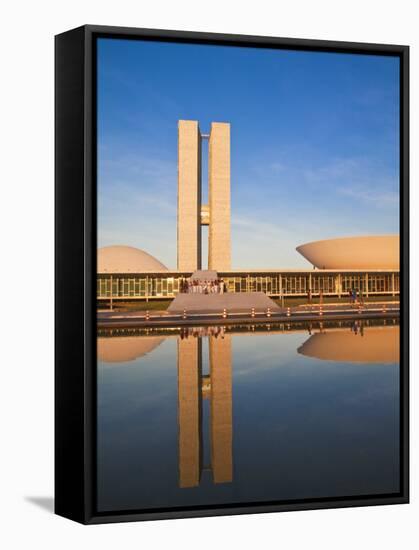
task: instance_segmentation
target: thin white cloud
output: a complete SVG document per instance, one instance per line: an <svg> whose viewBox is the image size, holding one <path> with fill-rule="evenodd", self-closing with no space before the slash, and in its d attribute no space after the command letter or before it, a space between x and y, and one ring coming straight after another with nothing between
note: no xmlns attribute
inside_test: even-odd
<svg viewBox="0 0 419 550"><path fill-rule="evenodd" d="M298 245L313 240L370 233L373 226L379 234L383 218L397 217L398 203L397 182L388 177L380 177L377 168L367 158L355 158L333 159L328 164L317 167L291 166L283 162L270 159L265 163L257 163L257 169L269 184L269 198L263 191L263 185L254 186L255 172L251 170L244 177L249 179L239 181L233 171L232 238L233 268L268 269L310 267L295 249ZM99 245L127 244L141 248L155 256L170 268L176 268L176 256L177 166L176 159L161 158L157 155L132 152L121 154L108 161L104 150L99 181L98 205ZM234 189L240 189L240 193L234 197ZM278 186L272 185L278 178ZM208 249L203 245L203 254ZM367 212L368 216L358 215Z"/></svg>
<svg viewBox="0 0 419 550"><path fill-rule="evenodd" d="M355 200L359 200L369 204L380 208L391 207L397 207L399 203L399 197L398 193L390 191L371 190L367 190L364 188L354 186L352 187L343 187L339 188L338 192L343 195L354 198Z"/></svg>
<svg viewBox="0 0 419 550"><path fill-rule="evenodd" d="M232 214L232 234L233 264L235 268L254 268L275 269L289 267L309 267L306 261L294 249L305 240L300 231L294 231L289 227L278 224L274 221L268 222L264 220L249 216L237 216Z"/></svg>
<svg viewBox="0 0 419 550"><path fill-rule="evenodd" d="M177 206L176 175L176 165L170 161L153 156L138 155L130 153L103 160L98 183L98 245L103 246L115 244L123 244L138 247L153 255L170 268L176 268L176 210Z"/></svg>

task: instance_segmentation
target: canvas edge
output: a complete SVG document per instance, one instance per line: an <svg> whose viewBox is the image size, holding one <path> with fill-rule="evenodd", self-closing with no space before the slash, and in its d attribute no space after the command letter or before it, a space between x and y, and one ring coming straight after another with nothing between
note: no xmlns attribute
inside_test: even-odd
<svg viewBox="0 0 419 550"><path fill-rule="evenodd" d="M78 397L66 410L67 415L83 412L83 424L77 426L77 440L72 450L65 459L56 456L56 513L85 524L258 513L409 503L409 347L409 298L408 289L409 248L408 199L409 175L409 46L254 36L86 25L56 36L56 44L77 33L83 43L83 65L83 95L75 100L83 103L83 157L77 160L83 164L83 214L80 219L79 212L73 222L83 224L83 249L76 262L83 272L83 288L79 289L83 297L83 338L79 343L83 356L82 364L76 367L78 374L82 374L83 381L82 388L73 383L72 390ZM171 509L155 511L96 514L94 501L95 487L94 465L96 453L95 414L94 410L96 350L94 339L95 317L95 294L94 279L96 252L96 203L95 166L93 155L96 145L94 90L95 86L95 38L108 36L138 39L149 39L237 45L255 47L269 47L370 54L395 55L401 58L401 161L400 165L401 183L401 215L400 220L402 240L403 292L401 319L403 320L402 340L401 411L402 465L400 494L380 497L329 499L316 502L265 504L222 507L204 507L200 509ZM70 375L69 364L61 371L62 361L57 361L57 349L65 343L66 337L60 329L56 329L56 441L59 447L69 440L68 434L61 433L65 424L57 415L69 391L63 392L61 382ZM63 282L57 264L65 262L63 250L59 250L57 244L69 232L69 228L60 229L57 224L57 217L62 211L63 206L56 199L56 298ZM62 478L63 469L72 468L74 459L79 463L82 456L84 474L72 488ZM71 495L77 494L78 505L63 506L64 494ZM80 322L80 317L74 314L66 317L63 324ZM56 299L56 320L63 322L63 312L58 305L60 301ZM65 94L56 83L56 98L65 99ZM58 122L56 108L56 133L67 131ZM56 164L56 197L63 178L58 178Z"/></svg>

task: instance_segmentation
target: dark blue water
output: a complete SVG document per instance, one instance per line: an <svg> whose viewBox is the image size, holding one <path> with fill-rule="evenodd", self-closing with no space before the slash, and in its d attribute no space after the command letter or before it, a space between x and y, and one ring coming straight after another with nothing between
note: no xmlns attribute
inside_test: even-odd
<svg viewBox="0 0 419 550"><path fill-rule="evenodd" d="M98 511L128 510L169 507L387 494L399 491L399 326L348 326L301 327L297 330L271 326L269 331L230 328L224 333L205 335L180 335L177 328L150 336L136 335L101 336L98 340Z"/></svg>

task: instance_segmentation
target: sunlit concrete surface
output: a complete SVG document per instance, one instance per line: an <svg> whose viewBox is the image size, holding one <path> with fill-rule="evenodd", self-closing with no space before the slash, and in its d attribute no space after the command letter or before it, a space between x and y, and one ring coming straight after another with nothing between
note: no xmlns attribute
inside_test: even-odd
<svg viewBox="0 0 419 550"><path fill-rule="evenodd" d="M208 268L222 271L231 269L231 196L230 187L230 124L212 122L209 143L209 206L210 218L209 229Z"/></svg>
<svg viewBox="0 0 419 550"><path fill-rule="evenodd" d="M343 362L370 363L399 363L399 351L400 333L399 326L390 326L388 327L366 327L362 332L358 331L355 333L346 328L345 330L338 330L328 329L324 332L320 332L312 335L298 349L298 353L307 356L323 360Z"/></svg>
<svg viewBox="0 0 419 550"><path fill-rule="evenodd" d="M399 270L399 235L386 235L384 236L371 236L349 237L340 238L316 241L299 246L295 249L310 262L314 266L320 269L380 269Z"/></svg>
<svg viewBox="0 0 419 550"><path fill-rule="evenodd" d="M233 429L232 406L232 348L231 335L226 335L222 338L209 337L210 368L211 392L210 396L211 402L210 420L211 430L211 461L214 483L227 483L233 480Z"/></svg>
<svg viewBox="0 0 419 550"><path fill-rule="evenodd" d="M110 363L117 363L128 362L144 356L151 352L162 343L166 339L163 337L133 337L97 337L97 356L99 361Z"/></svg>
<svg viewBox="0 0 419 550"><path fill-rule="evenodd" d="M201 227L200 221L201 215L201 161L200 157L201 141L198 122L189 120L179 120L178 125L178 197L177 220L177 262L178 270L193 271L201 267Z"/></svg>
<svg viewBox="0 0 419 550"><path fill-rule="evenodd" d="M230 124L226 122L212 122L209 134L201 134L197 120L178 120L178 190L177 213L177 270L182 271L194 271L201 268L202 257L202 243L201 226L209 226L208 239L208 268L218 270L231 270L231 242L230 139ZM208 154L208 196L209 204L202 204L202 139L209 139Z"/></svg>
<svg viewBox="0 0 419 550"><path fill-rule="evenodd" d="M217 337L209 335L209 374L202 375L202 339L194 337L177 338L178 389L178 430L179 486L183 488L197 487L200 483L203 470L212 470L213 483L230 483L233 478L233 429L232 406L232 349L231 336L226 333ZM209 441L204 443L204 436L202 399L210 399L209 432ZM208 464L204 464L203 447L210 444L210 459Z"/></svg>
<svg viewBox="0 0 419 550"><path fill-rule="evenodd" d="M146 252L140 249L128 246L116 246L109 246L98 249L97 256L97 274L116 274L149 272L155 272L168 271L167 267L154 257Z"/></svg>
<svg viewBox="0 0 419 550"><path fill-rule="evenodd" d="M183 488L199 486L202 460L201 453L201 402L202 398L201 391L201 339L195 338L179 339L177 349L178 379L178 434L179 456L179 486Z"/></svg>
<svg viewBox="0 0 419 550"><path fill-rule="evenodd" d="M262 292L253 292L249 293L243 293L211 294L207 295L203 294L178 294L167 310L171 313L176 312L183 312L184 308L188 312L223 312L224 308L230 312L236 312L245 311L250 312L253 307L257 311L262 311L266 312L267 308L270 308L272 312L280 310L279 306L271 299Z"/></svg>

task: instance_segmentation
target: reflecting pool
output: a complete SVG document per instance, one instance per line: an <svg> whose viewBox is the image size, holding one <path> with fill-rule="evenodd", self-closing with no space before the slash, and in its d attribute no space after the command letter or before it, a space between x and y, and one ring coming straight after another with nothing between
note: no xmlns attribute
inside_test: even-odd
<svg viewBox="0 0 419 550"><path fill-rule="evenodd" d="M98 331L97 502L99 512L110 511L277 501L387 494L399 492L399 326L396 320L384 321L242 326Z"/></svg>

